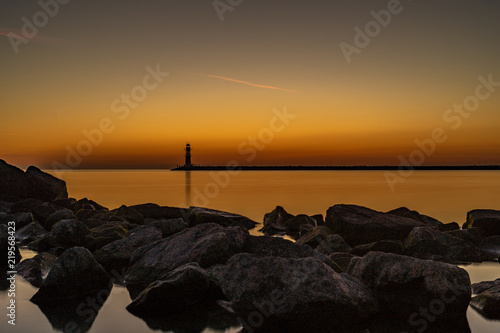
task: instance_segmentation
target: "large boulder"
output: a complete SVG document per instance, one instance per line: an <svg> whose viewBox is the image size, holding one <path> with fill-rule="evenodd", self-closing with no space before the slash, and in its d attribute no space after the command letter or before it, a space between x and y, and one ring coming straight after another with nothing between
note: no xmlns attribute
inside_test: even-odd
<svg viewBox="0 0 500 333"><path fill-rule="evenodd" d="M301 245L285 239L277 237L265 236L248 236L245 245L241 251L263 257L267 256L287 258L296 258L294 259L313 257L321 261L331 267L337 268L327 256L314 250L310 247L305 245Z"/></svg>
<svg viewBox="0 0 500 333"><path fill-rule="evenodd" d="M47 230L51 230L53 226L57 223L62 220L66 220L70 219L75 220L76 218L75 214L71 210L67 209L62 209L64 210L60 210L56 211L50 215L44 220L42 224L45 229Z"/></svg>
<svg viewBox="0 0 500 333"><path fill-rule="evenodd" d="M414 219L376 211L365 207L350 205L336 205L328 209L326 219L326 226L330 228L333 232L341 235L349 245L353 246L370 243L381 240L399 240L403 241L415 227L426 226L423 222L418 221Z"/></svg>
<svg viewBox="0 0 500 333"><path fill-rule="evenodd" d="M500 236L496 236L488 237L481 243L480 248L483 254L487 260L489 260L500 259Z"/></svg>
<svg viewBox="0 0 500 333"><path fill-rule="evenodd" d="M353 248L350 253L357 256L363 256L369 252L374 251L404 255L405 253L405 249L401 241L389 240L383 240L367 244L359 245Z"/></svg>
<svg viewBox="0 0 500 333"><path fill-rule="evenodd" d="M314 258L295 259L276 257L260 257L249 254L237 254L231 258L227 264L221 283L222 290L229 301L228 305L242 317L242 326L250 331L314 332L346 331L354 327L361 328L365 321L369 320L377 311L377 303L369 289L358 280L346 274L339 274L320 261Z"/></svg>
<svg viewBox="0 0 500 333"><path fill-rule="evenodd" d="M471 300L470 305L483 316L488 319L496 320L500 320L500 286L497 286L487 290L476 296Z"/></svg>
<svg viewBox="0 0 500 333"><path fill-rule="evenodd" d="M474 294L480 294L485 291L492 288L499 286L500 286L500 278L494 281L486 281L478 283L475 283L471 285L473 295Z"/></svg>
<svg viewBox="0 0 500 333"><path fill-rule="evenodd" d="M133 209L139 213L145 218L162 219L166 219L183 218L188 216L188 209L175 207L162 206L152 203L148 203L146 204L142 204L130 206L128 207Z"/></svg>
<svg viewBox="0 0 500 333"><path fill-rule="evenodd" d="M162 276L174 269L189 262L196 262L204 269L216 264L223 264L233 255L242 251L248 233L239 227L223 227L217 224L200 224L149 245L144 246L135 251L132 255L125 279L126 285L133 299L151 283L157 280Z"/></svg>
<svg viewBox="0 0 500 333"><path fill-rule="evenodd" d="M131 257L135 250L143 246L154 243L162 238L161 231L153 227L148 227L133 233L127 237L110 243L93 253L95 258L106 270L110 271L114 270L121 273L128 265Z"/></svg>
<svg viewBox="0 0 500 333"><path fill-rule="evenodd" d="M30 300L36 304L57 303L79 298L96 291L110 289L110 285L111 279L102 266L98 263L87 249L80 247L75 247L65 251L55 262L38 292Z"/></svg>
<svg viewBox="0 0 500 333"><path fill-rule="evenodd" d="M287 221L295 216L290 214L281 206L277 206L272 212L265 214L263 221L263 228L259 229L265 234L270 234L268 235L277 234L286 234L288 228L283 224Z"/></svg>
<svg viewBox="0 0 500 333"><path fill-rule="evenodd" d="M144 224L146 226L150 226L154 227L158 229L162 232L162 237L165 238L169 237L187 228L188 228L188 224L182 218L166 219L156 219L146 218Z"/></svg>
<svg viewBox="0 0 500 333"><path fill-rule="evenodd" d="M129 231L129 226L127 222L115 221L117 222L110 222L106 223L94 228L90 229L90 233L87 238L86 243L86 247L93 251L94 251L108 244L126 237Z"/></svg>
<svg viewBox="0 0 500 333"><path fill-rule="evenodd" d="M473 226L473 228L458 230L446 231L445 233L452 236L457 237L474 244L474 245L479 246L481 245L484 240L483 230L479 228L474 228Z"/></svg>
<svg viewBox="0 0 500 333"><path fill-rule="evenodd" d="M331 229L325 226L320 226L313 228L313 229L302 236L296 241L297 244L304 245L308 245L312 247L312 248L316 248L318 246L325 240L327 236L334 233Z"/></svg>
<svg viewBox="0 0 500 333"><path fill-rule="evenodd" d="M451 331L450 324L455 325L456 331L467 331L467 324L466 313L471 296L470 279L466 271L454 265L445 263L380 252L371 252L361 258L353 258L348 269L348 273L359 279L373 291L380 305L381 312L377 319L390 318L390 325L394 325L392 332L397 331L415 331L417 325L419 330L434 327L434 331ZM432 316L426 318L426 314Z"/></svg>
<svg viewBox="0 0 500 333"><path fill-rule="evenodd" d="M472 210L467 213L467 220L463 227L464 228L470 228L474 227L483 229L485 237L500 235L500 210L478 209L476 210Z"/></svg>
<svg viewBox="0 0 500 333"><path fill-rule="evenodd" d="M386 213L398 216L410 218L421 222L429 226L440 227L444 224L443 223L436 219L432 217L425 215L421 214L417 211L411 210L405 207L402 207L395 209L388 212Z"/></svg>
<svg viewBox="0 0 500 333"><path fill-rule="evenodd" d="M335 234L331 234L321 241L319 245L316 247L316 251L328 255L335 252L350 252L351 248L344 240L341 235Z"/></svg>
<svg viewBox="0 0 500 333"><path fill-rule="evenodd" d="M24 278L35 287L40 288L45 280L57 258L58 257L48 253L44 252L39 254L32 258L24 260L17 265L16 269L18 274Z"/></svg>
<svg viewBox="0 0 500 333"><path fill-rule="evenodd" d="M190 207L188 213L189 226L195 226L200 224L209 223L214 223L219 224L223 226L239 226L244 228L248 230L252 229L258 224L245 216L240 215L217 210L199 207Z"/></svg>
<svg viewBox="0 0 500 333"><path fill-rule="evenodd" d="M46 252L53 248L60 248L67 249L76 246L85 246L88 242L87 238L90 233L90 231L84 223L74 219L72 220L63 220L54 225L50 233L40 238L39 238L28 244L29 249L39 252Z"/></svg>
<svg viewBox="0 0 500 333"><path fill-rule="evenodd" d="M480 249L473 244L463 239L444 233L432 228L419 228L414 229L408 236L404 243L406 251L408 255L422 259L427 259L451 262L480 262L484 259Z"/></svg>
<svg viewBox="0 0 500 333"><path fill-rule="evenodd" d="M144 223L144 219L143 215L134 209L133 208L123 205L117 209L113 211L117 216L120 216L124 218L129 222L134 224L141 225Z"/></svg>
<svg viewBox="0 0 500 333"><path fill-rule="evenodd" d="M152 283L145 289L127 306L127 310L136 315L143 316L159 315L171 313L177 313L186 310L203 303L214 302L222 297L222 293L219 286L214 283L207 272L196 263L188 263L170 272L163 276L158 280Z"/></svg>
<svg viewBox="0 0 500 333"><path fill-rule="evenodd" d="M312 227L316 227L317 225L317 220L312 217L309 216L304 214L300 214L291 218L284 222L284 224L288 229L289 231L294 232L299 232L302 225L311 225Z"/></svg>
<svg viewBox="0 0 500 333"><path fill-rule="evenodd" d="M22 243L23 244L28 244L28 243L44 236L48 234L48 231L42 226L36 222L33 222L16 231L15 236L17 241Z"/></svg>

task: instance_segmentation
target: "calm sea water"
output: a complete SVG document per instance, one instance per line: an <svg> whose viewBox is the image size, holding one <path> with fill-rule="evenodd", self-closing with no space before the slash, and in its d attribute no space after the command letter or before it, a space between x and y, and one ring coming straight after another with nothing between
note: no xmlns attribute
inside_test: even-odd
<svg viewBox="0 0 500 333"><path fill-rule="evenodd" d="M446 223L454 221L463 223L469 210L480 208L500 209L500 171L418 171L391 190L384 177L384 171L247 171L232 175L223 172L117 171L80 171L66 172L59 176L67 182L70 196L77 198L86 197L112 209L124 204L128 205L151 202L163 205L183 207L202 206L241 214L261 222L264 214L281 205L292 214L324 214L330 206L340 203L352 203L383 211L405 206L436 218ZM145 322L127 312L125 308L130 302L128 293L124 287L116 286L100 311L89 332L154 332ZM17 283L17 325L13 327L7 324L6 315L0 322L0 332L54 332L51 324L38 307L28 301L37 290L18 276ZM475 265L463 266L469 273L472 283L500 278L500 267L498 263L487 263ZM468 316L472 331L479 333L500 333L500 322L486 320L469 308ZM7 292L0 292L0 304L8 304ZM24 259L34 256L34 252L22 250ZM207 328L205 332L219 332ZM233 329L225 332L235 332L239 330Z"/></svg>

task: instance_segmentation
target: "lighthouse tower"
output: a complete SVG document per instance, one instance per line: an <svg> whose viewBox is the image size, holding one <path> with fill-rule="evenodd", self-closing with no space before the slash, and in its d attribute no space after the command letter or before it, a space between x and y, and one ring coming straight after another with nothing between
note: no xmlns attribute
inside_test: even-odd
<svg viewBox="0 0 500 333"><path fill-rule="evenodd" d="M191 147L189 143L186 144L185 153L185 167L192 167L191 158Z"/></svg>

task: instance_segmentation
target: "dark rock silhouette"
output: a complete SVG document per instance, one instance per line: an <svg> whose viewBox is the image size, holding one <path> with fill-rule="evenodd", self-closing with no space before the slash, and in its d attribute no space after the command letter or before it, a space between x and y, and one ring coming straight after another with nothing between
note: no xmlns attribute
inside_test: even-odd
<svg viewBox="0 0 500 333"><path fill-rule="evenodd" d="M57 257L49 253L43 252L30 259L27 259L19 263L16 268L18 274L24 278L35 287L40 288L48 275L49 272L55 262Z"/></svg>
<svg viewBox="0 0 500 333"><path fill-rule="evenodd" d="M221 211L199 207L190 207L187 215L190 227L205 223L215 223L219 224L223 226L240 226L248 230L253 229L257 224L257 223L244 216L237 214L229 213Z"/></svg>
<svg viewBox="0 0 500 333"><path fill-rule="evenodd" d="M493 319L500 320L500 285L492 288L488 289L475 297L471 299L470 305L483 316L488 319Z"/></svg>
<svg viewBox="0 0 500 333"><path fill-rule="evenodd" d="M488 237L498 235L500 235L500 211L496 210L492 210L476 209L478 210L473 210L467 213L467 222L463 226L464 229L468 228L475 227L483 229L485 237Z"/></svg>

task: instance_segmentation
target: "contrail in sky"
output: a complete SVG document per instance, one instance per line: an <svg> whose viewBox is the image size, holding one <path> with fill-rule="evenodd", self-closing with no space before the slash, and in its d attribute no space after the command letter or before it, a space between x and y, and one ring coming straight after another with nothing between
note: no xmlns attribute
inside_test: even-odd
<svg viewBox="0 0 500 333"><path fill-rule="evenodd" d="M296 90L282 88L271 86L257 84L245 81L230 78L216 75L205 74L199 73L194 73L190 72L189 74L219 79L243 84L251 86L260 88L278 90L287 92L298 93L298 91Z"/></svg>

